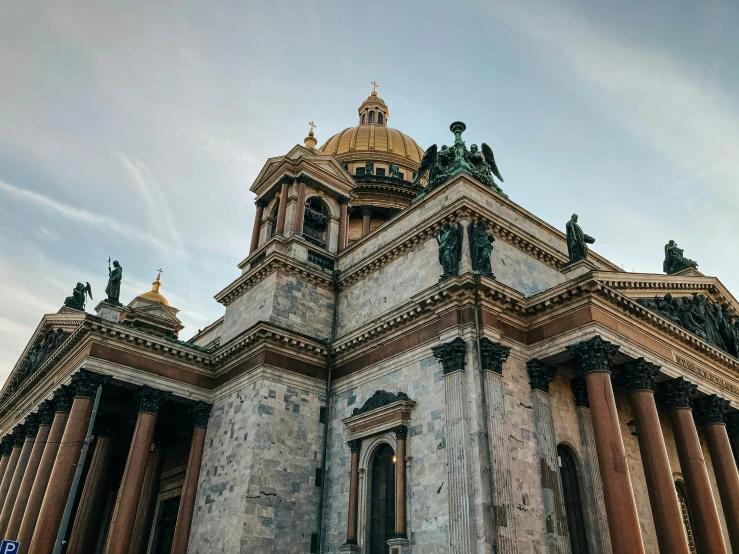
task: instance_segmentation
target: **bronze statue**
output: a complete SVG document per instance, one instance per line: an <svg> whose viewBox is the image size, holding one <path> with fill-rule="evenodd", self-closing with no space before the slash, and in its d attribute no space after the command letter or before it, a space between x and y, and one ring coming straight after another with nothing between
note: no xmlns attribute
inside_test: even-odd
<svg viewBox="0 0 739 554"><path fill-rule="evenodd" d="M64 302L64 306L66 306L77 310L84 311L86 300L86 295L89 295L90 299L93 300L91 289L89 282L84 285L80 282L78 282L72 293L72 296L67 297Z"/></svg>
<svg viewBox="0 0 739 554"><path fill-rule="evenodd" d="M441 232L435 234L439 248L438 258L443 270L443 274L440 280L444 280L459 274L459 265L461 258L463 237L462 236L462 227L456 222L452 224L444 223Z"/></svg>
<svg viewBox="0 0 739 554"><path fill-rule="evenodd" d="M566 225L566 229L567 243L570 263L587 258L588 250L587 244L593 244L595 239L584 233L578 223L578 214L573 214L570 221Z"/></svg>
<svg viewBox="0 0 739 554"><path fill-rule="evenodd" d="M695 269L699 266L696 262L683 256L683 249L680 249L674 240L670 240L668 244L665 247L665 259L663 263L663 270L666 274L671 275L686 269L691 268Z"/></svg>
<svg viewBox="0 0 739 554"><path fill-rule="evenodd" d="M113 261L113 262L113 268L112 270L109 264L109 280L105 292L107 296L105 302L116 305L120 305L119 296L120 298L120 289L122 277L122 268L117 260ZM110 257L109 262L110 264Z"/></svg>
<svg viewBox="0 0 739 554"><path fill-rule="evenodd" d="M491 265L491 256L493 249L493 243L495 239L487 229L485 222L481 219L475 223L471 223L468 228L470 247L472 269L482 274L490 277L494 277Z"/></svg>

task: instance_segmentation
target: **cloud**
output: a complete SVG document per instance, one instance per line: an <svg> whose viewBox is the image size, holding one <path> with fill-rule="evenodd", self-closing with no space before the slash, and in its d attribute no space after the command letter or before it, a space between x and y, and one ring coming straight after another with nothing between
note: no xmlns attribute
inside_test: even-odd
<svg viewBox="0 0 739 554"><path fill-rule="evenodd" d="M21 202L55 213L73 221L103 230L111 231L124 237L151 244L166 252L173 252L172 246L164 243L152 235L122 223L113 218L68 205L36 192L21 188L0 180L0 192L12 197Z"/></svg>

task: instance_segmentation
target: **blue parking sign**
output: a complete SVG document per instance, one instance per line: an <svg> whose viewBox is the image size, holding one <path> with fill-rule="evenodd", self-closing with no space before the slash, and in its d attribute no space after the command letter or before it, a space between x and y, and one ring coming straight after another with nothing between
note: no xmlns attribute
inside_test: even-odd
<svg viewBox="0 0 739 554"><path fill-rule="evenodd" d="M8 554L17 553L19 549L20 543L15 541L7 540L3 540L0 546L0 554Z"/></svg>

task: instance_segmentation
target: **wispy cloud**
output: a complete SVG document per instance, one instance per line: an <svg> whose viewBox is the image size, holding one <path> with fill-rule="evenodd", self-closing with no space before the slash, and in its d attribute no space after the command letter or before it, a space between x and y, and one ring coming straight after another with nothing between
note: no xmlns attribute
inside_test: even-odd
<svg viewBox="0 0 739 554"><path fill-rule="evenodd" d="M172 246L164 243L150 233L143 232L137 228L121 223L114 218L65 204L42 194L10 184L0 179L0 192L21 202L62 216L70 220L100 229L109 231L131 239L148 243L166 252L173 252Z"/></svg>

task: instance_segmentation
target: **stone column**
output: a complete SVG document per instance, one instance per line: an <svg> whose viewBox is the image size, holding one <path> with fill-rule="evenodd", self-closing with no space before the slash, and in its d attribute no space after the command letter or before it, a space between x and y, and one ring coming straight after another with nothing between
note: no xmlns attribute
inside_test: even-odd
<svg viewBox="0 0 739 554"><path fill-rule="evenodd" d="M355 548L346 548L341 551L353 552L359 550L356 546L358 543L358 506L359 484L359 457L361 450L361 439L347 441L351 454L349 492L349 500L347 530L347 538L344 545L346 547L351 546Z"/></svg>
<svg viewBox="0 0 739 554"><path fill-rule="evenodd" d="M143 385L135 395L138 405L138 415L121 483L105 548L105 554L128 554L131 544L132 534L146 469L149 454L153 438L157 415L164 400L169 393Z"/></svg>
<svg viewBox="0 0 739 554"><path fill-rule="evenodd" d="M212 405L204 402L198 402L191 410L194 421L194 427L193 434L181 499L179 507L171 554L186 554L191 527L198 481L205 441L206 431Z"/></svg>
<svg viewBox="0 0 739 554"><path fill-rule="evenodd" d="M280 194L277 218L275 233L277 235L284 235L287 206L289 190L289 186L292 180L292 177L286 176L281 179L281 190Z"/></svg>
<svg viewBox="0 0 739 554"><path fill-rule="evenodd" d="M711 395L694 401L694 412L700 424L704 426L704 430L710 453L725 519L733 552L739 553L739 472L733 456L725 422L725 415L729 409L730 401Z"/></svg>
<svg viewBox="0 0 739 554"><path fill-rule="evenodd" d="M305 213L305 204L306 188L305 179L298 178L298 192L297 203L295 212L294 227L294 234L301 234L303 230L304 217Z"/></svg>
<svg viewBox="0 0 739 554"><path fill-rule="evenodd" d="M0 512L0 537L10 538L6 531L13 511L16 505L17 498L34 445L39 428L39 419L37 414L31 413L25 418L23 426L25 432L24 438L15 471L3 505L2 512ZM24 508L19 506L19 510Z"/></svg>
<svg viewBox="0 0 739 554"><path fill-rule="evenodd" d="M106 381L107 377L83 369L73 375L71 384L75 394L68 420L58 450L38 518L44 524L36 526L30 546L30 553L35 554L47 554L52 551L72 484L84 440L86 436L96 393L99 385Z"/></svg>
<svg viewBox="0 0 739 554"><path fill-rule="evenodd" d="M260 235L264 209L267 204L265 200L261 199L257 199L255 202L256 210L249 254L251 255L259 246Z"/></svg>
<svg viewBox="0 0 739 554"><path fill-rule="evenodd" d="M664 438L662 432L654 396L654 378L659 375L660 367L647 361L642 357L625 365L623 369L626 386L629 391L632 413L636 424L638 440L659 547L661 552L673 554L691 554L686 534L682 532L683 522Z"/></svg>
<svg viewBox="0 0 739 554"><path fill-rule="evenodd" d="M404 425L399 425L394 430L396 441L395 488L395 538L407 538L406 521L406 465L405 461L406 455L406 442L408 431L408 427Z"/></svg>
<svg viewBox="0 0 739 554"><path fill-rule="evenodd" d="M141 496L139 500L129 554L142 554L146 549L157 501L158 487L160 483L163 458L162 449L155 434L148 458Z"/></svg>
<svg viewBox="0 0 739 554"><path fill-rule="evenodd" d="M5 534L5 538L14 540L18 533L38 470L42 455L44 451L54 417L55 407L54 402L50 400L44 400L38 408L38 430L16 499L14 508L11 514Z"/></svg>
<svg viewBox="0 0 739 554"><path fill-rule="evenodd" d="M584 378L576 377L571 380L571 387L573 392L580 429L581 438L585 453L584 457L585 475L589 485L589 495L593 513L591 528L595 537L595 551L605 554L612 554L612 549L604 498L603 488L598 461L591 415L587 393L587 386Z"/></svg>
<svg viewBox="0 0 739 554"><path fill-rule="evenodd" d="M72 530L67 548L67 552L79 554L92 554L95 545L96 533L100 522L111 459L113 441L110 431L104 423L98 428L95 440L94 450L77 509Z"/></svg>
<svg viewBox="0 0 739 554"><path fill-rule="evenodd" d="M510 470L510 454L504 397L503 366L510 353L510 348L484 337L480 339L481 361L485 382L485 396L488 409L486 424L489 438L493 491L494 522L496 529L499 554L516 554L518 551Z"/></svg>
<svg viewBox="0 0 739 554"><path fill-rule="evenodd" d="M0 458L0 483L1 483L7 468L13 445L12 442L12 435L5 435L0 442L0 451L2 454Z"/></svg>
<svg viewBox="0 0 739 554"><path fill-rule="evenodd" d="M340 203L340 211L339 234L339 243L338 250L341 251L347 248L348 244L348 210L349 198L342 197L339 199Z"/></svg>
<svg viewBox="0 0 739 554"><path fill-rule="evenodd" d="M366 236L370 231L370 227L371 219L373 211L373 206L361 206L362 222L362 237Z"/></svg>
<svg viewBox="0 0 739 554"><path fill-rule="evenodd" d="M571 546L560 476L558 469L557 444L555 438L549 386L556 373L556 368L546 364L537 359L532 359L526 363L530 381L534 420L536 429L536 442L540 471L546 532L547 549L550 554L570 554Z"/></svg>
<svg viewBox="0 0 739 554"><path fill-rule="evenodd" d="M445 385L445 398L447 418L446 425L446 440L448 483L450 554L469 554L475 549L476 539L475 524L471 514L471 500L473 496L470 462L468 455L467 443L469 436L468 414L466 408L468 400L464 371L465 367L466 343L459 337L451 341L432 348L435 357L441 361L443 369Z"/></svg>
<svg viewBox="0 0 739 554"><path fill-rule="evenodd" d="M726 415L727 431L733 450L736 463L739 465L739 412L733 412ZM2 463L0 460L0 475L2 472Z"/></svg>
<svg viewBox="0 0 739 554"><path fill-rule="evenodd" d="M67 422L68 417L73 401L73 392L70 386L63 385L54 391L53 402L56 410L46 443L44 447L36 477L33 482L29 497L16 539L20 543L19 554L28 554L30 546L49 481Z"/></svg>
<svg viewBox="0 0 739 554"><path fill-rule="evenodd" d="M13 430L11 434L12 447L6 471L0 484L0 506L4 507L8 498L8 494L15 472L19 459L23 445L25 441L25 431L22 424L18 424Z"/></svg>
<svg viewBox="0 0 739 554"><path fill-rule="evenodd" d="M579 366L579 370L585 377L592 418L595 442L604 491L604 499L608 518L611 541L614 554L641 554L645 552L621 431L611 380L610 370L612 357L620 348L596 336L589 340L567 347L567 351L574 357Z"/></svg>
<svg viewBox="0 0 739 554"><path fill-rule="evenodd" d="M686 488L689 505L694 525L694 529L698 551L702 553L723 554L727 552L707 469L692 413L692 399L698 387L681 377L677 378L660 384L661 401L668 409L682 473Z"/></svg>

